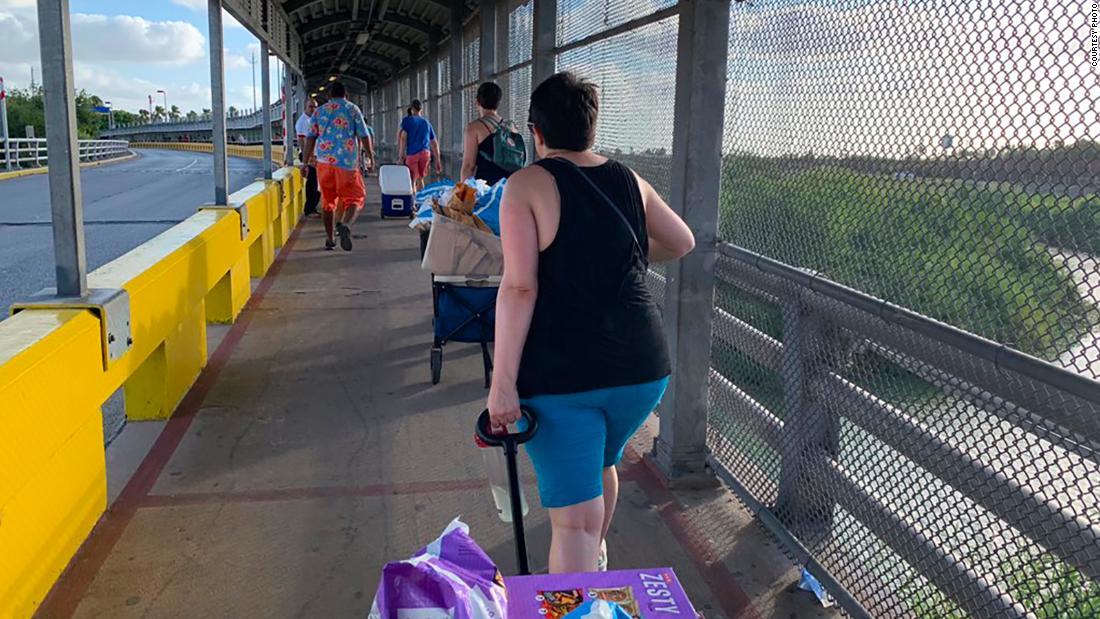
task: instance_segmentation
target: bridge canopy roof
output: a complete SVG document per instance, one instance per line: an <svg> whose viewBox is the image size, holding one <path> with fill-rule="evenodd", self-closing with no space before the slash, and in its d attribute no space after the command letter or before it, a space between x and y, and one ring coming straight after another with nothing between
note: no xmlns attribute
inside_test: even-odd
<svg viewBox="0 0 1100 619"><path fill-rule="evenodd" d="M288 18L289 26L301 41L301 69L306 78L308 88L314 89L335 75L345 81L352 90L363 91L380 84L422 59L434 48L451 36L452 24L465 24L475 16L478 0L281 0L281 6Z"/></svg>

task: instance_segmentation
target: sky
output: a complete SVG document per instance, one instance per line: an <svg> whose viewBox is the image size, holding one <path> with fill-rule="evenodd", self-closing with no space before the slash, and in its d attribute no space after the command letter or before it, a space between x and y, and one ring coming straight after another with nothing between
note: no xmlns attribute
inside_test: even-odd
<svg viewBox="0 0 1100 619"><path fill-rule="evenodd" d="M154 105L163 105L164 97L157 90L166 90L168 106L178 106L183 113L210 108L209 42L207 36L206 0L70 0L75 85L112 103L114 108L134 111L148 106L148 95L154 95ZM29 87L33 67L36 82L41 82L36 5L34 0L0 0L0 74L9 89ZM227 105L247 110L253 107L252 68L248 59L256 54L256 82L255 101L259 101L260 68L258 40L228 14L223 14ZM271 57L272 99L278 99L280 67L277 58Z"/></svg>

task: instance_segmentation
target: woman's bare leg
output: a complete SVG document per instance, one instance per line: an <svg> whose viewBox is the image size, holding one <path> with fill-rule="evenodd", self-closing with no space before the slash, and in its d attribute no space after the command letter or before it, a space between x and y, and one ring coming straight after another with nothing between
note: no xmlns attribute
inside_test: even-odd
<svg viewBox="0 0 1100 619"><path fill-rule="evenodd" d="M619 482L616 468L613 466L603 468L603 491L604 513L603 522L601 532L600 541L606 539L616 507L619 493Z"/></svg>
<svg viewBox="0 0 1100 619"><path fill-rule="evenodd" d="M597 557L601 540L601 533L604 522L604 498L601 496L569 507L549 509L552 531L549 561L549 573L591 572L596 570Z"/></svg>

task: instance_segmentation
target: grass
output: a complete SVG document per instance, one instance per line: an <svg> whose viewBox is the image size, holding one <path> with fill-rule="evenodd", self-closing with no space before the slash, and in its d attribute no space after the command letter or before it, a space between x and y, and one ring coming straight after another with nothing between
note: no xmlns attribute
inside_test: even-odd
<svg viewBox="0 0 1100 619"><path fill-rule="evenodd" d="M1045 242L1087 251L1100 242L1100 203L1095 195L1073 199L1027 194L1003 185L980 185L951 180L906 180L827 165L786 169L775 160L742 156L725 159L720 225L722 238L796 266L814 269L837 281L1029 353L1050 358L1067 349L1092 323L1096 312L1082 300L1071 277L1052 260Z"/></svg>

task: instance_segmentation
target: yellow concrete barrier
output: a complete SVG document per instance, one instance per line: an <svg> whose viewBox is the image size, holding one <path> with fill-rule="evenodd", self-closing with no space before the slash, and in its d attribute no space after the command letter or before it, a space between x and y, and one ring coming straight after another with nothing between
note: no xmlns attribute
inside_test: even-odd
<svg viewBox="0 0 1100 619"><path fill-rule="evenodd" d="M184 142L130 142L130 148L145 148L175 150L191 152L199 152L212 153L212 144L208 143ZM227 154L231 156L255 159L261 159L263 155L263 145L249 145L227 144ZM279 145L272 145L272 160L280 163L283 159L283 147Z"/></svg>
<svg viewBox="0 0 1100 619"><path fill-rule="evenodd" d="M232 195L230 206L208 207L87 276L91 288L123 289L129 296L131 347L106 367L100 316L85 309L28 309L0 322L0 617L30 617L105 509L106 491L101 404L120 387L124 390L127 414L130 419L161 419L170 416L206 363L206 322L233 322L250 296L250 275L261 276L272 263L277 240L285 242L284 231L301 217L302 181L296 168L278 170L274 181L255 183ZM243 236L239 210L247 216L250 230Z"/></svg>

